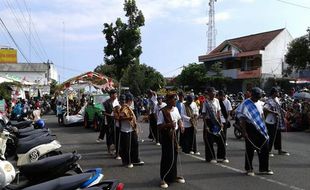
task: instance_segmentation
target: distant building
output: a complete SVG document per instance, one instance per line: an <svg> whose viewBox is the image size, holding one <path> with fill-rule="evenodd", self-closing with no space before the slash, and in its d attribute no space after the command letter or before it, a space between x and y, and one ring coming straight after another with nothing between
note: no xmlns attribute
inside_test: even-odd
<svg viewBox="0 0 310 190"><path fill-rule="evenodd" d="M15 64L9 63L0 63L0 77L3 77L11 80L20 82L26 86L28 86L28 90L26 89L24 90L29 91L30 95L33 94L37 94L38 90L40 91L41 95L48 94L50 93L50 83L52 79L57 80L58 75L57 72L55 65L52 63L19 63Z"/></svg>
<svg viewBox="0 0 310 190"><path fill-rule="evenodd" d="M285 28L241 37L226 40L223 42L208 54L199 56L199 62L203 62L208 70L213 63L222 62L223 74L224 77L229 77L235 80L235 84L229 88L236 89L245 90L246 86L246 80L251 79L261 79L263 80L269 78L281 78L287 66L285 62L285 54L286 54L288 45L293 39L289 32Z"/></svg>

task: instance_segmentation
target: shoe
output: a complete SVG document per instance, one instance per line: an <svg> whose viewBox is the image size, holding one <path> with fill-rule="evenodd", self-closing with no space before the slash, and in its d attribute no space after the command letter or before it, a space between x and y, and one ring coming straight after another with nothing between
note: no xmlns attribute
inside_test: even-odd
<svg viewBox="0 0 310 190"><path fill-rule="evenodd" d="M272 175L275 173L271 170L266 170L268 171L260 171L259 174L262 175Z"/></svg>
<svg viewBox="0 0 310 190"><path fill-rule="evenodd" d="M164 189L168 188L168 184L164 181L162 181L160 185L160 187Z"/></svg>
<svg viewBox="0 0 310 190"><path fill-rule="evenodd" d="M160 143L156 143L157 147L158 146L162 145Z"/></svg>
<svg viewBox="0 0 310 190"><path fill-rule="evenodd" d="M184 184L185 183L185 179L182 177L177 177L176 181L177 183L181 183Z"/></svg>
<svg viewBox="0 0 310 190"><path fill-rule="evenodd" d="M193 155L194 154L196 154L192 151L188 152Z"/></svg>
<svg viewBox="0 0 310 190"><path fill-rule="evenodd" d="M195 155L200 155L200 152L195 152Z"/></svg>
<svg viewBox="0 0 310 190"><path fill-rule="evenodd" d="M217 162L224 163L229 163L229 160L227 159L217 159Z"/></svg>
<svg viewBox="0 0 310 190"><path fill-rule="evenodd" d="M279 155L283 155L287 156L291 155L287 152L282 150L279 150L278 153Z"/></svg>
<svg viewBox="0 0 310 190"><path fill-rule="evenodd" d="M246 175L249 176L255 176L255 174L252 170L248 170L247 172L246 170Z"/></svg>
<svg viewBox="0 0 310 190"><path fill-rule="evenodd" d="M127 168L133 168L133 164L129 164L128 163Z"/></svg>
<svg viewBox="0 0 310 190"><path fill-rule="evenodd" d="M116 156L115 159L117 160L121 160L121 157L120 156Z"/></svg>
<svg viewBox="0 0 310 190"><path fill-rule="evenodd" d="M274 154L273 153L269 153L269 157L274 157Z"/></svg>
<svg viewBox="0 0 310 190"><path fill-rule="evenodd" d="M133 163L133 165L139 166L144 165L144 161L140 161L136 163Z"/></svg>
<svg viewBox="0 0 310 190"><path fill-rule="evenodd" d="M98 138L96 141L98 143L103 142L103 139Z"/></svg>
<svg viewBox="0 0 310 190"><path fill-rule="evenodd" d="M210 161L210 163L215 164L217 163L217 160L214 160L214 159Z"/></svg>

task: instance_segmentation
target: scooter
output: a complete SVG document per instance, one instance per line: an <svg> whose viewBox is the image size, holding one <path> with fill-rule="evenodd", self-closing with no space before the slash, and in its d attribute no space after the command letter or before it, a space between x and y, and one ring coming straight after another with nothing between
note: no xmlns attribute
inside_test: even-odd
<svg viewBox="0 0 310 190"><path fill-rule="evenodd" d="M74 152L72 153L68 153L61 155L46 158L38 161L34 163L29 164L19 167L19 171L15 171L15 170L11 163L6 161L0 161L0 189L4 188L7 189L21 189L27 187L57 178L68 174L68 172L72 170L78 174L83 172L78 163L77 162L82 156ZM8 168L14 170L8 173Z"/></svg>
<svg viewBox="0 0 310 190"><path fill-rule="evenodd" d="M84 173L75 175L62 177L49 181L39 184L25 188L23 189L26 190L43 190L41 189L48 190L68 190L81 189L91 187L99 183L103 177L102 173L101 168L96 168L96 169L88 171Z"/></svg>
<svg viewBox="0 0 310 190"><path fill-rule="evenodd" d="M43 157L47 157L55 155L61 154L61 150L60 152L59 149L61 146L61 144L51 136L41 136L39 137L31 140L27 142L22 144L18 144L17 150L16 151L18 159L17 162L17 166L21 166L27 164L27 163L31 163L36 161Z"/></svg>

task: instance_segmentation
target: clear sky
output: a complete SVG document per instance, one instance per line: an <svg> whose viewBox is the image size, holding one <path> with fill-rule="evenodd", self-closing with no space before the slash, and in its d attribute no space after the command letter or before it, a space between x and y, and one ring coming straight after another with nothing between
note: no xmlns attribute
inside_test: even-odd
<svg viewBox="0 0 310 190"><path fill-rule="evenodd" d="M0 0L0 16L26 58L31 62L41 62L49 60L55 64L62 81L86 71L91 71L98 65L103 64L103 49L106 44L102 31L104 23L114 22L118 16L124 19L123 0ZM206 53L207 45L207 38L208 4L209 0L136 0L138 8L142 11L145 17L145 26L141 28L143 53L141 57L141 62L153 67L165 76L175 76L181 72L180 68L194 62L198 62L198 56ZM217 45L226 39L282 28L286 28L294 38L306 34L306 30L310 25L310 0L218 0L215 5L216 28L217 32L216 41ZM0 22L0 46L16 47ZM26 62L22 55L18 53L18 62ZM289 3L300 5L296 6Z"/></svg>

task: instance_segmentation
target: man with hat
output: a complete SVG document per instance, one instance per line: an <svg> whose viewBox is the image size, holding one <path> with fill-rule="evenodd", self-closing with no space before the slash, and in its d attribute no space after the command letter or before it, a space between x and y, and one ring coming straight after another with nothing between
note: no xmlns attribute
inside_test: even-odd
<svg viewBox="0 0 310 190"><path fill-rule="evenodd" d="M178 110L175 106L176 106L176 94L167 94L166 97L167 104L159 113L157 123L160 132L162 149L160 168L160 173L161 181L160 188L168 188L168 183L176 182L181 183L185 183L185 179L177 175L178 146L178 142L176 136L176 132L179 128L183 134L184 130L183 123L180 114Z"/></svg>
<svg viewBox="0 0 310 190"><path fill-rule="evenodd" d="M257 107L261 105L256 103L261 99L263 93L261 89L257 87L253 87L251 91L251 97L242 102L239 106L236 111L236 115L239 119L242 132L245 139L246 152L245 153L245 166L246 174L250 176L254 176L253 167L252 163L254 155L254 150L256 150L258 154L259 160L259 173L267 175L273 175L273 171L269 169L269 165L268 146L269 137L267 131L263 118L263 111L262 107Z"/></svg>
<svg viewBox="0 0 310 190"><path fill-rule="evenodd" d="M219 101L216 97L215 99L216 91L214 87L210 87L207 89L207 93L208 97L203 105L202 113L203 115L204 121L204 125L203 134L205 146L205 156L206 162L214 163L221 162L225 163L229 163L229 161L226 157L226 150L224 138L223 133L223 123L222 125L220 114L221 116L221 108L219 102ZM214 147L214 143L218 144L217 145L217 155L215 155Z"/></svg>
<svg viewBox="0 0 310 190"><path fill-rule="evenodd" d="M281 133L281 129L285 129L285 125L284 116L285 114L280 105L280 102L278 98L279 96L279 90L275 87L273 87L270 92L270 96L266 102L264 106L264 111L266 116L266 120L265 121L270 139L269 142L269 156L273 157L274 156L271 152L273 145L276 150L278 150L278 154L281 155L289 155L289 153L285 151L282 150Z"/></svg>

